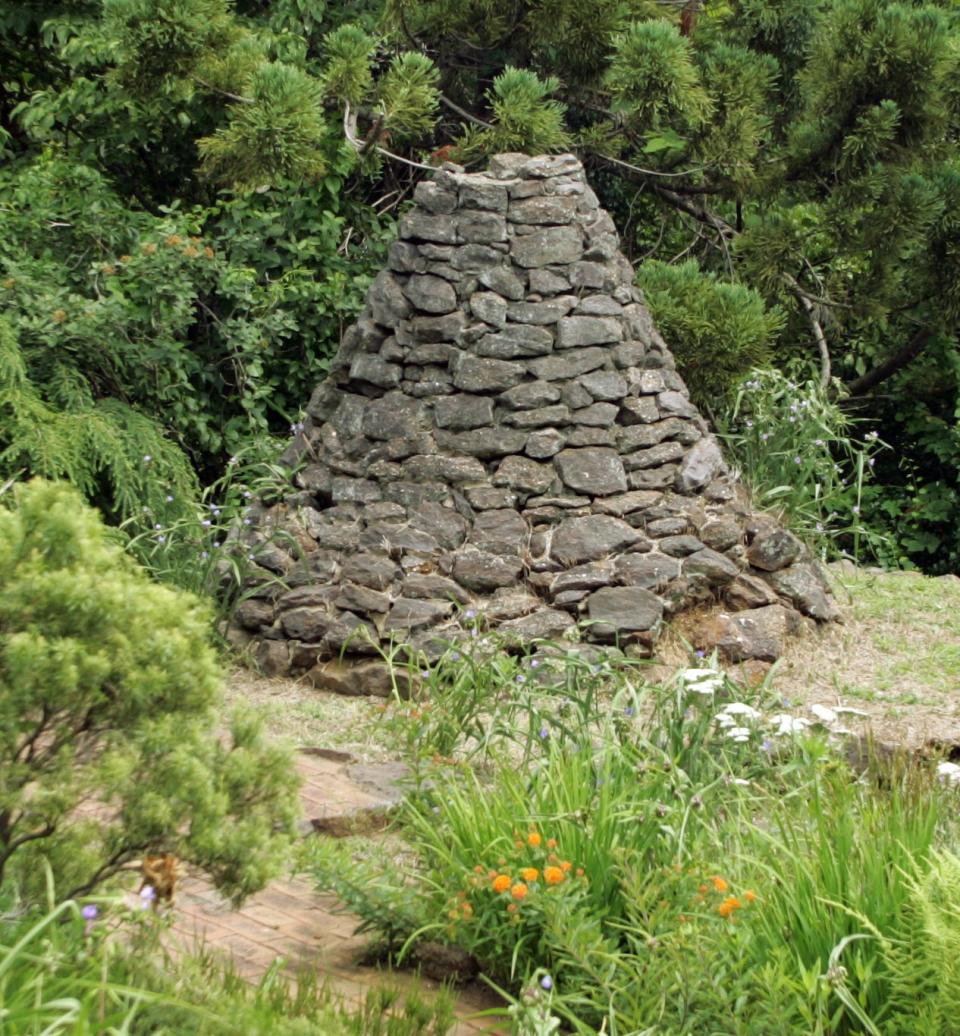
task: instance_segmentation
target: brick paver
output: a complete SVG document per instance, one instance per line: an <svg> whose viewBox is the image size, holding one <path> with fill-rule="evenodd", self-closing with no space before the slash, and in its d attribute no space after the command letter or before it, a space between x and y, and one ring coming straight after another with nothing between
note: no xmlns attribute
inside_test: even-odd
<svg viewBox="0 0 960 1036"><path fill-rule="evenodd" d="M384 984L404 991L415 980L410 974L362 966L358 962L367 943L364 937L353 934L358 919L342 912L334 896L318 893L308 878L297 877L276 881L236 910L220 896L205 878L191 875L184 878L178 889L170 938L172 947L195 951L201 945L222 951L231 957L238 975L252 982L258 981L280 956L291 976L305 967L317 969L333 991L347 1003L362 1003L373 986ZM343 779L344 763L304 754L297 763L304 780L304 805L307 818L376 807L377 797ZM505 1020L482 1019L470 1016L498 1006L500 1002L490 990L478 985L458 989L453 1036L504 1033L510 1029ZM439 984L422 977L418 984L424 993L439 990Z"/></svg>

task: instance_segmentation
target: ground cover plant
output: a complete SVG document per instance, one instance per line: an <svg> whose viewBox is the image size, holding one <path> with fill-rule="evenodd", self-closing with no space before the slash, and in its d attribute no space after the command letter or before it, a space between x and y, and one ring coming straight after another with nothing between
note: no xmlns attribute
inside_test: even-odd
<svg viewBox="0 0 960 1036"><path fill-rule="evenodd" d="M947 1032L952 1024L941 946L957 937L960 902L949 890L956 874L956 790L938 780L933 765L867 763L854 771L824 726L796 719L763 689L749 696L703 660L663 687L645 682L642 666L587 661L573 652L537 662L509 658L480 636L477 647L429 672L431 700L393 706L393 729L408 728L415 789L400 823L417 861L404 870L322 848L315 866L321 887L335 891L401 958L423 939L452 943L471 953L491 980L513 993L517 1032L549 1031L551 1017L573 1032L730 1033L798 1032L857 1033ZM449 722L460 723L460 734L450 737ZM932 999L919 991L944 990Z"/></svg>

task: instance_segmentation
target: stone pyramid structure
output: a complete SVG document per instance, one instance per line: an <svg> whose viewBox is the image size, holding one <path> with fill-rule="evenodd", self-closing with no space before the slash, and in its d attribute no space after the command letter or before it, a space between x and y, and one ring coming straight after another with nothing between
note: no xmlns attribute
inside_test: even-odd
<svg viewBox="0 0 960 1036"><path fill-rule="evenodd" d="M346 332L327 378L312 394L306 419L283 458L294 469L290 494L281 503L254 506L243 540L257 559L248 597L235 613L235 638L250 643L268 673L308 672L317 684L357 692L387 693L385 670L376 660L382 647L403 642L434 656L478 623L519 648L565 637L649 655L668 617L693 606L720 605L695 637L733 660L777 657L784 635L810 619L827 622L838 614L821 575L798 540L767 516L753 514L746 494L726 469L717 441L691 401L665 342L654 327L609 215L601 210L577 157L507 154L493 157L485 174L447 165L421 184L358 321Z"/></svg>

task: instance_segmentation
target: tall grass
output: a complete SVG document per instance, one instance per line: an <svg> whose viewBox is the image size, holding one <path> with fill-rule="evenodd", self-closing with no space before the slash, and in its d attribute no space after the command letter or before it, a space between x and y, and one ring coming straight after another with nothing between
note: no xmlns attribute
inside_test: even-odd
<svg viewBox="0 0 960 1036"><path fill-rule="evenodd" d="M417 862L406 868L353 861L348 853L331 846L316 863L320 885L342 893L348 882L350 905L403 956L422 937L453 943L475 955L486 975L515 995L514 1012L532 1034L562 1023L576 1033L723 1034L947 1034L954 1031L956 993L920 996L954 975L948 954L960 943L960 863L944 851L956 836L957 791L941 787L920 761L854 774L824 732L777 739L761 695L733 704L744 692L717 674L696 681L682 676L662 687L645 684L636 670L606 670L604 687L580 681L577 672L593 673L576 659L556 681L517 684L514 673L530 663L501 657L485 670L481 661L433 672L431 713L461 706L463 681L499 692L468 714L483 721L485 752L477 755L475 733L446 743L460 759L426 765L403 815L403 828ZM742 725L735 736L721 715L731 709ZM549 720L563 706L564 726ZM530 710L545 727L532 729Z"/></svg>

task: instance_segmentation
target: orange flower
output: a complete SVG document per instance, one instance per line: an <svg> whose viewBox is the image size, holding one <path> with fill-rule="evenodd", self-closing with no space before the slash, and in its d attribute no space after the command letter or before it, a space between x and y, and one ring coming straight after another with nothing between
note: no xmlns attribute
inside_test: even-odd
<svg viewBox="0 0 960 1036"><path fill-rule="evenodd" d="M532 831L528 834L527 841L530 846L539 847L542 840L540 834L535 831Z"/></svg>
<svg viewBox="0 0 960 1036"><path fill-rule="evenodd" d="M212 247L206 246L203 251L205 256L209 259L213 259L215 254Z"/></svg>
<svg viewBox="0 0 960 1036"><path fill-rule="evenodd" d="M729 887L725 879L719 876L715 876L710 879L716 891L721 893L727 891Z"/></svg>
<svg viewBox="0 0 960 1036"><path fill-rule="evenodd" d="M560 864L560 868L565 874L570 872L572 868L572 862L564 860Z"/></svg>
<svg viewBox="0 0 960 1036"><path fill-rule="evenodd" d="M16 282L14 278L8 277L2 282L2 286L6 289L11 289L15 286Z"/></svg>
<svg viewBox="0 0 960 1036"><path fill-rule="evenodd" d="M112 275L116 273L116 267L110 264L104 264L102 268L102 272L106 275Z"/></svg>
<svg viewBox="0 0 960 1036"><path fill-rule="evenodd" d="M474 867L474 872L478 874L483 874L485 869L482 865L479 864Z"/></svg>
<svg viewBox="0 0 960 1036"><path fill-rule="evenodd" d="M65 310L61 309L56 309L52 314L52 320L56 323L63 323L67 318L67 314Z"/></svg>
<svg viewBox="0 0 960 1036"><path fill-rule="evenodd" d="M522 900L528 895L528 886L522 882L517 882L511 889L511 894L514 900Z"/></svg>
<svg viewBox="0 0 960 1036"><path fill-rule="evenodd" d="M544 869L544 881L549 885L556 885L564 881L565 875L561 868L554 866L549 866Z"/></svg>
<svg viewBox="0 0 960 1036"><path fill-rule="evenodd" d="M758 898L756 893L752 890L748 890L744 893L744 897L748 903L752 903Z"/></svg>
<svg viewBox="0 0 960 1036"><path fill-rule="evenodd" d="M522 850L524 847L524 842L518 839L515 843L515 848L518 850Z"/></svg>
<svg viewBox="0 0 960 1036"><path fill-rule="evenodd" d="M503 874L499 874L494 879L492 883L493 890L498 893L504 892L510 888L511 884L511 879L509 875Z"/></svg>
<svg viewBox="0 0 960 1036"><path fill-rule="evenodd" d="M474 911L472 906L469 902L465 902L461 904L462 911L465 917L469 917L473 915Z"/></svg>
<svg viewBox="0 0 960 1036"><path fill-rule="evenodd" d="M698 891L699 893L703 894L708 892L710 887L707 883L699 884Z"/></svg>
<svg viewBox="0 0 960 1036"><path fill-rule="evenodd" d="M735 910L739 909L743 906L737 897L729 896L718 906L718 912L721 917L727 918L731 916Z"/></svg>
<svg viewBox="0 0 960 1036"><path fill-rule="evenodd" d="M585 876L585 872L583 868L577 868L575 872L577 877L581 878Z"/></svg>
<svg viewBox="0 0 960 1036"><path fill-rule="evenodd" d="M165 244L172 246L179 246L182 242L182 238L176 234L172 234L165 239Z"/></svg>
<svg viewBox="0 0 960 1036"><path fill-rule="evenodd" d="M154 243L145 243L140 247L144 254L151 255L155 253L157 249L157 245Z"/></svg>
<svg viewBox="0 0 960 1036"><path fill-rule="evenodd" d="M186 257L191 258L197 257L200 254L197 248L192 245L188 245L183 251L183 253Z"/></svg>
<svg viewBox="0 0 960 1036"><path fill-rule="evenodd" d="M525 882L536 882L539 876L539 872L536 868L528 867L521 869L520 873Z"/></svg>
<svg viewBox="0 0 960 1036"><path fill-rule="evenodd" d="M546 844L548 849L555 849L557 846L557 839L553 838L548 839Z"/></svg>
<svg viewBox="0 0 960 1036"><path fill-rule="evenodd" d="M519 909L518 903L510 902L506 908L507 912L511 914L515 914Z"/></svg>
<svg viewBox="0 0 960 1036"><path fill-rule="evenodd" d="M131 260L131 256L126 254L119 256L119 261L122 262L128 262Z"/></svg>

